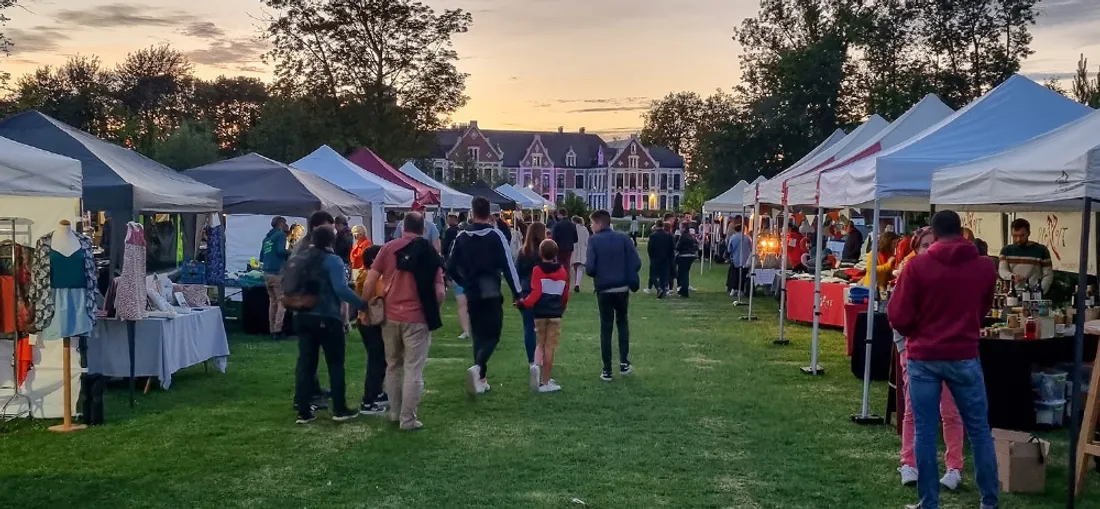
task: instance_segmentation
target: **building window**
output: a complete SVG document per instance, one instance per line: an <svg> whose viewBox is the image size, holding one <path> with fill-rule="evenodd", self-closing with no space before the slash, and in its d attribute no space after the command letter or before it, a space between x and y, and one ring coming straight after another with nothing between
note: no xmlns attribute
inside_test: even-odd
<svg viewBox="0 0 1100 509"><path fill-rule="evenodd" d="M481 161L479 156L480 152L480 147L475 146L473 147L469 147L467 148L469 159L473 161Z"/></svg>
<svg viewBox="0 0 1100 509"><path fill-rule="evenodd" d="M650 201L647 197L643 197L643 210L648 211L650 208Z"/></svg>
<svg viewBox="0 0 1100 509"><path fill-rule="evenodd" d="M542 176L542 188L544 191L548 191L550 187L550 177L548 173L543 173Z"/></svg>
<svg viewBox="0 0 1100 509"><path fill-rule="evenodd" d="M675 191L679 191L680 189L681 179L679 174L675 174L673 175L673 179L672 190Z"/></svg>
<svg viewBox="0 0 1100 509"><path fill-rule="evenodd" d="M582 174L576 174L575 177L574 188L577 189L583 189L585 188L584 181L584 175Z"/></svg>
<svg viewBox="0 0 1100 509"><path fill-rule="evenodd" d="M639 162L640 158L636 155L628 156L628 167L634 169L639 168Z"/></svg>
<svg viewBox="0 0 1100 509"><path fill-rule="evenodd" d="M659 189L663 191L668 190L668 174L661 173L659 179ZM663 205L661 208L664 209Z"/></svg>
<svg viewBox="0 0 1100 509"><path fill-rule="evenodd" d="M531 158L533 167L542 167L543 163L542 162L542 155L540 154L534 154Z"/></svg>
<svg viewBox="0 0 1100 509"><path fill-rule="evenodd" d="M624 187L624 175L621 173L617 173L615 176L615 188L618 189L623 189Z"/></svg>
<svg viewBox="0 0 1100 509"><path fill-rule="evenodd" d="M564 202L564 194L560 193L557 194L557 199L555 203L560 204Z"/></svg>
<svg viewBox="0 0 1100 509"><path fill-rule="evenodd" d="M566 183L565 175L561 174L558 174L556 179L557 189L564 189L565 187L565 181Z"/></svg>
<svg viewBox="0 0 1100 509"><path fill-rule="evenodd" d="M571 152L566 155L566 163L568 167L575 167L576 165L576 155Z"/></svg>
<svg viewBox="0 0 1100 509"><path fill-rule="evenodd" d="M528 172L524 172L522 177L522 181L521 183L523 187L528 187L531 183L530 175Z"/></svg>
<svg viewBox="0 0 1100 509"><path fill-rule="evenodd" d="M629 188L632 189L636 189L637 185L637 175L633 173L629 174Z"/></svg>
<svg viewBox="0 0 1100 509"><path fill-rule="evenodd" d="M509 172L509 182L511 185L515 185L517 183L516 174L515 172Z"/></svg>
<svg viewBox="0 0 1100 509"><path fill-rule="evenodd" d="M650 188L650 174L647 173L642 175L642 189L648 191Z"/></svg>
<svg viewBox="0 0 1100 509"><path fill-rule="evenodd" d="M677 195L673 195L672 198L672 205L673 209L678 211L680 207L680 197Z"/></svg>

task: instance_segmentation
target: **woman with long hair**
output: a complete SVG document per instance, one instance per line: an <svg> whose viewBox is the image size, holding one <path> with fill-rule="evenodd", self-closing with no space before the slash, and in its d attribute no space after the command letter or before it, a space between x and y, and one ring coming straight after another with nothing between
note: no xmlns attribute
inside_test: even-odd
<svg viewBox="0 0 1100 509"><path fill-rule="evenodd" d="M572 219L576 226L577 232L577 239L572 260L572 272L571 276L574 284L574 292L579 293L581 282L583 278L585 267L588 241L590 236L589 231L585 224L584 219L580 216L574 216Z"/></svg>
<svg viewBox="0 0 1100 509"><path fill-rule="evenodd" d="M529 225L526 232L523 246L520 250L517 263L517 269L521 284L521 293L525 295L531 291L531 279L533 270L541 261L539 248L543 240L547 239L547 228L542 222L534 222ZM534 374L538 358L536 351L537 342L533 312L529 309L521 309L520 312L523 320L524 342L528 360Z"/></svg>

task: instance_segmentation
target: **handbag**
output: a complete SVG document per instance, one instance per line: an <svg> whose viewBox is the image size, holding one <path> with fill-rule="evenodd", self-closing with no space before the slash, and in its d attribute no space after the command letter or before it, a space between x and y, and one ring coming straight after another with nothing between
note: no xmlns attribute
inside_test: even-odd
<svg viewBox="0 0 1100 509"><path fill-rule="evenodd" d="M365 325L370 326L382 326L385 322L385 307L384 298L380 297L377 297L368 302L368 306L365 314Z"/></svg>

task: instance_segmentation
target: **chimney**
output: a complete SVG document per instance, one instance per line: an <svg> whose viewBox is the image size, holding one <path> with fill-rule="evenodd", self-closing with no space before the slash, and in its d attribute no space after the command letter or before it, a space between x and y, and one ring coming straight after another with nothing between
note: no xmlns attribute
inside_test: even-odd
<svg viewBox="0 0 1100 509"><path fill-rule="evenodd" d="M559 126L558 129L558 133L561 134L564 132L564 128L563 126Z"/></svg>
<svg viewBox="0 0 1100 509"><path fill-rule="evenodd" d="M470 128L477 129L478 127L478 121L476 120L473 120L469 121L469 126Z"/></svg>
<svg viewBox="0 0 1100 509"><path fill-rule="evenodd" d="M586 128L584 127L580 127L579 129L579 133L581 134L585 134L586 132Z"/></svg>
<svg viewBox="0 0 1100 509"><path fill-rule="evenodd" d="M631 140L634 140L638 138L637 134L636 133L632 133L630 137ZM476 128L476 122L475 122L473 124Z"/></svg>

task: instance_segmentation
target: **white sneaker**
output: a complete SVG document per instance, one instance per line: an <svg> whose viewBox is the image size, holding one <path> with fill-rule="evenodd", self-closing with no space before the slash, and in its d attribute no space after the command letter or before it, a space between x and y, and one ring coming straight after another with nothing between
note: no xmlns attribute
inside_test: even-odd
<svg viewBox="0 0 1100 509"><path fill-rule="evenodd" d="M648 294L647 295L652 293L652 290L649 288L647 288L642 291L646 294Z"/></svg>
<svg viewBox="0 0 1100 509"><path fill-rule="evenodd" d="M482 379L477 382L477 394L481 394L489 392L491 388L489 384L486 379Z"/></svg>
<svg viewBox="0 0 1100 509"><path fill-rule="evenodd" d="M470 338L468 337L470 336L466 333L464 332L458 336L458 339L463 340Z"/></svg>
<svg viewBox="0 0 1100 509"><path fill-rule="evenodd" d="M954 491L958 489L962 481L961 471L953 469L948 469L945 474L941 479L939 483L949 490Z"/></svg>
<svg viewBox="0 0 1100 509"><path fill-rule="evenodd" d="M697 291L695 287L689 285L689 290L692 291Z"/></svg>
<svg viewBox="0 0 1100 509"><path fill-rule="evenodd" d="M918 481L918 472L916 468L908 465L903 465L898 470L901 477L902 486L914 486Z"/></svg>
<svg viewBox="0 0 1100 509"><path fill-rule="evenodd" d="M480 379L480 369L476 364L467 369L466 382L468 394L478 394L483 391L479 391L480 385L479 381Z"/></svg>
<svg viewBox="0 0 1100 509"><path fill-rule="evenodd" d="M530 377L529 381L531 390L534 391L538 391L540 387L541 379L541 368L535 364L531 364L529 370Z"/></svg>
<svg viewBox="0 0 1100 509"><path fill-rule="evenodd" d="M735 297L737 292L736 290L730 290L728 294L729 297Z"/></svg>
<svg viewBox="0 0 1100 509"><path fill-rule="evenodd" d="M543 393L547 393L560 391L562 388L558 385L552 381L551 381L543 385L538 388L538 392Z"/></svg>

